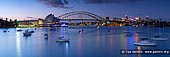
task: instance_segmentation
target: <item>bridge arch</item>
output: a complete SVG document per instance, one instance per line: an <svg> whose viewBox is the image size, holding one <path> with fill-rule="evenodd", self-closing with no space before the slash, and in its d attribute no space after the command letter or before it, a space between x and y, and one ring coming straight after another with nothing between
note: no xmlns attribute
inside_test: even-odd
<svg viewBox="0 0 170 57"><path fill-rule="evenodd" d="M80 14L88 16L94 18L96 20L103 20L104 18L93 13L88 12L84 11L76 11L72 12L66 13L57 17L60 19L64 19L71 16L75 15L79 15Z"/></svg>

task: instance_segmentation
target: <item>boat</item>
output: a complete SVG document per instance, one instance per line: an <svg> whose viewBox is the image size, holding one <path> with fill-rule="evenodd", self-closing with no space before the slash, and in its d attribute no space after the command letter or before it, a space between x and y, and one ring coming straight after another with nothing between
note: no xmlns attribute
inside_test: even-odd
<svg viewBox="0 0 170 57"><path fill-rule="evenodd" d="M150 38L153 40L161 41L165 41L169 39L167 38Z"/></svg>
<svg viewBox="0 0 170 57"><path fill-rule="evenodd" d="M70 39L59 39L55 42L69 42Z"/></svg>
<svg viewBox="0 0 170 57"><path fill-rule="evenodd" d="M100 26L97 26L96 30L99 30Z"/></svg>
<svg viewBox="0 0 170 57"><path fill-rule="evenodd" d="M4 33L8 31L4 30L3 33L4 31Z"/></svg>
<svg viewBox="0 0 170 57"><path fill-rule="evenodd" d="M164 41L168 40L167 36L168 35L164 33L164 23L163 26L163 33L160 33L160 27L159 29L159 33L157 34L152 38L150 39L160 41Z"/></svg>
<svg viewBox="0 0 170 57"><path fill-rule="evenodd" d="M151 41L150 40L149 42L150 38L140 38L142 39L138 42L134 43L134 45L141 46L156 46L156 43L155 43Z"/></svg>
<svg viewBox="0 0 170 57"><path fill-rule="evenodd" d="M31 36L31 33L27 32L23 33L24 36Z"/></svg>
<svg viewBox="0 0 170 57"><path fill-rule="evenodd" d="M156 46L156 43L146 40L145 40L138 42L134 43L134 45L141 46Z"/></svg>
<svg viewBox="0 0 170 57"><path fill-rule="evenodd" d="M27 30L22 34L25 36L31 36L31 33Z"/></svg>
<svg viewBox="0 0 170 57"><path fill-rule="evenodd" d="M150 39L160 41L165 41L169 39L165 37L165 34L159 34L161 35L156 35L152 38Z"/></svg>
<svg viewBox="0 0 170 57"><path fill-rule="evenodd" d="M23 31L20 29L18 30L16 31Z"/></svg>
<svg viewBox="0 0 170 57"><path fill-rule="evenodd" d="M34 33L33 29L32 31L29 31L29 33Z"/></svg>
<svg viewBox="0 0 170 57"><path fill-rule="evenodd" d="M62 35L58 37L57 36L56 42L69 42L70 40L70 38L68 32L63 32L61 33L64 35ZM66 27L62 27L63 29L63 31L67 28ZM66 35L67 35L67 36L66 37Z"/></svg>
<svg viewBox="0 0 170 57"><path fill-rule="evenodd" d="M44 38L47 39L48 39L48 34L44 34Z"/></svg>
<svg viewBox="0 0 170 57"><path fill-rule="evenodd" d="M82 28L81 30L77 31L80 33L84 31Z"/></svg>
<svg viewBox="0 0 170 57"><path fill-rule="evenodd" d="M167 35L164 33L161 33L157 34L153 37L157 38L161 37L165 37Z"/></svg>
<svg viewBox="0 0 170 57"><path fill-rule="evenodd" d="M68 27L68 25L64 24L59 25L62 27Z"/></svg>
<svg viewBox="0 0 170 57"><path fill-rule="evenodd" d="M149 37L149 33L147 34L148 36L144 37L140 37L141 40L138 42L134 43L134 45L141 46L156 46L156 43L155 43L151 41L150 42L151 38ZM148 32L149 32L149 28L147 28ZM147 26L149 24L147 21Z"/></svg>
<svg viewBox="0 0 170 57"><path fill-rule="evenodd" d="M57 41L55 42L69 42L70 40L71 39L67 39L63 37L58 37Z"/></svg>

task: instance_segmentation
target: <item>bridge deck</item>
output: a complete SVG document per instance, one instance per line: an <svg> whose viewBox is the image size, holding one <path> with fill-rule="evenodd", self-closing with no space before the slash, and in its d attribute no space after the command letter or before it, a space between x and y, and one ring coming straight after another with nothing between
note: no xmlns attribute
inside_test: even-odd
<svg viewBox="0 0 170 57"><path fill-rule="evenodd" d="M59 19L62 20L92 20L96 21L96 19Z"/></svg>

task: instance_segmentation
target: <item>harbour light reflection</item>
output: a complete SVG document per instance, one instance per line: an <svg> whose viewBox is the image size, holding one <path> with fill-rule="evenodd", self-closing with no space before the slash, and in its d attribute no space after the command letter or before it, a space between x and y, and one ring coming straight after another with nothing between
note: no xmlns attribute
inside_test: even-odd
<svg viewBox="0 0 170 57"><path fill-rule="evenodd" d="M110 46L111 50L113 47L113 36L111 32L108 32L109 34Z"/></svg>
<svg viewBox="0 0 170 57"><path fill-rule="evenodd" d="M78 53L79 57L82 56L82 33L79 33L78 40L78 52L79 54Z"/></svg>
<svg viewBox="0 0 170 57"><path fill-rule="evenodd" d="M20 36L20 32L16 32L16 47L17 57L22 57L22 53L21 55L22 52L21 45L20 42L21 44L20 38L21 34ZM15 28L18 30L20 28Z"/></svg>
<svg viewBox="0 0 170 57"><path fill-rule="evenodd" d="M66 57L68 57L69 51L69 43L67 43L69 42L65 43L66 55Z"/></svg>
<svg viewBox="0 0 170 57"><path fill-rule="evenodd" d="M141 47L139 46L137 46L137 50L140 51L141 51ZM138 53L138 57L141 57L141 53Z"/></svg>
<svg viewBox="0 0 170 57"><path fill-rule="evenodd" d="M99 44L99 42L100 38L98 37L100 37L99 34L100 34L99 31L100 30L97 30L96 37L96 48L98 48Z"/></svg>
<svg viewBox="0 0 170 57"><path fill-rule="evenodd" d="M138 34L136 33L134 33L134 42L138 42Z"/></svg>

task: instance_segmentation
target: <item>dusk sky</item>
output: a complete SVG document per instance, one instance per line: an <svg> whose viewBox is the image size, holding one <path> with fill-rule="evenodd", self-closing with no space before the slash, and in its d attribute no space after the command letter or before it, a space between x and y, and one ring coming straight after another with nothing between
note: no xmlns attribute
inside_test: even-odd
<svg viewBox="0 0 170 57"><path fill-rule="evenodd" d="M68 12L80 10L84 11L91 12L100 16L104 17L108 16L112 18L115 17L122 17L126 15L133 16L142 16L140 17L148 16L151 18L161 18L170 19L170 0L0 0L0 17L6 18L19 19L21 20L26 19L30 19L25 17L43 18L46 18L44 17L51 13L55 14L55 16L59 16L60 15Z"/></svg>

